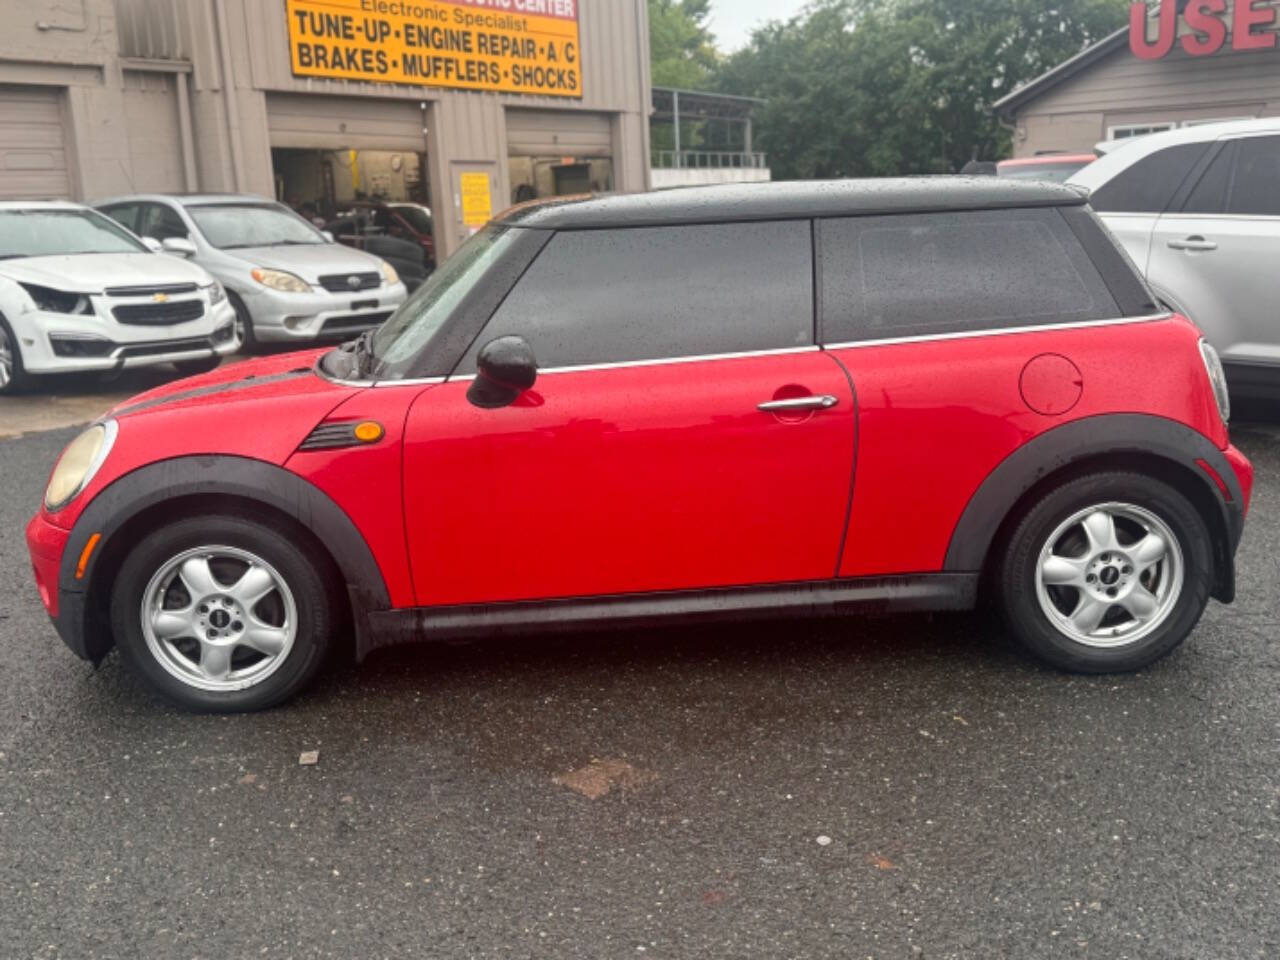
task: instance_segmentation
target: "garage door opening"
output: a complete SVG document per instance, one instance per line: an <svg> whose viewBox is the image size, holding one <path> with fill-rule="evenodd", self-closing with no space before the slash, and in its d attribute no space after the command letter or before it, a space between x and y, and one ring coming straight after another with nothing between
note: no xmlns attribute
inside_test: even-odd
<svg viewBox="0 0 1280 960"><path fill-rule="evenodd" d="M611 158L510 156L508 162L513 204L542 197L613 191L613 166Z"/></svg>
<svg viewBox="0 0 1280 960"><path fill-rule="evenodd" d="M614 190L613 143L611 120L608 115L579 111L555 111L511 108L506 111L508 151L508 175L514 204L542 197L607 192Z"/></svg>
<svg viewBox="0 0 1280 960"><path fill-rule="evenodd" d="M435 265L434 229L427 178L426 154L422 152L340 148L324 149L277 147L271 150L277 198L323 229L330 231L339 242L373 253L390 261L413 289Z"/></svg>

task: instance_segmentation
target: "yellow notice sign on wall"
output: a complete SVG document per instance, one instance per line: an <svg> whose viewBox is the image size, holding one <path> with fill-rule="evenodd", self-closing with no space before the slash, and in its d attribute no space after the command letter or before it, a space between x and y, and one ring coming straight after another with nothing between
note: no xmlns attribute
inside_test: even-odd
<svg viewBox="0 0 1280 960"><path fill-rule="evenodd" d="M460 187L463 221L466 226L483 226L492 218L492 210L489 174L482 172L462 172L460 176Z"/></svg>
<svg viewBox="0 0 1280 960"><path fill-rule="evenodd" d="M292 71L296 75L567 97L582 97L577 0L286 0Z"/></svg>

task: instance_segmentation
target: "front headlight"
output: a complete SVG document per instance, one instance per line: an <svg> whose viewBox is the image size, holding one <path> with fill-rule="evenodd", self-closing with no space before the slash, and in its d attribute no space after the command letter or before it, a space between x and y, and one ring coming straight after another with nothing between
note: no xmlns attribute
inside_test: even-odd
<svg viewBox="0 0 1280 960"><path fill-rule="evenodd" d="M226 293L224 288L218 281L214 281L207 289L210 307L221 303L226 300Z"/></svg>
<svg viewBox="0 0 1280 960"><path fill-rule="evenodd" d="M382 271L386 285L391 286L401 282L396 270L389 263L384 261L382 264Z"/></svg>
<svg viewBox="0 0 1280 960"><path fill-rule="evenodd" d="M91 315L95 313L92 302L85 294L65 292L34 284L22 283L21 285L37 308L42 311L69 314Z"/></svg>
<svg viewBox="0 0 1280 960"><path fill-rule="evenodd" d="M1201 339L1199 343L1200 351L1214 394L1220 415L1224 425L1230 422L1230 401L1225 373L1224 369L1217 351L1207 340Z"/></svg>
<svg viewBox="0 0 1280 960"><path fill-rule="evenodd" d="M274 290L285 292L302 293L311 292L312 287L299 277L287 272L262 268L255 268L251 273L252 278L259 283Z"/></svg>
<svg viewBox="0 0 1280 960"><path fill-rule="evenodd" d="M45 494L45 507L51 511L56 511L65 506L86 487L108 455L118 432L116 420L108 420L91 426L74 439L64 450L54 469Z"/></svg>

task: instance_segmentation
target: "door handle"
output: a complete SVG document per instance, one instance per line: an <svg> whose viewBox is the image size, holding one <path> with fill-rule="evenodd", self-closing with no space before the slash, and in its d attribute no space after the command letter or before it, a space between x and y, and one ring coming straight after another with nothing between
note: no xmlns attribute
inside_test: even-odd
<svg viewBox="0 0 1280 960"><path fill-rule="evenodd" d="M757 404L757 409L763 412L789 412L810 410L829 409L838 404L838 397L831 395L812 395L808 396L768 401Z"/></svg>
<svg viewBox="0 0 1280 960"><path fill-rule="evenodd" d="M1219 245L1215 242L1207 240L1202 236L1194 235L1181 240L1170 240L1166 243L1169 248L1177 250L1200 251L1209 251L1216 250Z"/></svg>

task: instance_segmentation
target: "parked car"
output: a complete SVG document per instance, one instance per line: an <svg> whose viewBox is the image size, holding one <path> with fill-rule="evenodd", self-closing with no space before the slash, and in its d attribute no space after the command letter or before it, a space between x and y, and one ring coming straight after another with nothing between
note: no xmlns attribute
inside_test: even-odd
<svg viewBox="0 0 1280 960"><path fill-rule="evenodd" d="M84 206L63 202L0 201L0 395L21 391L42 374L82 371L106 371L169 362L187 374L210 370L238 347L234 334L234 313L219 282L197 266L157 255L137 238L106 217Z"/></svg>
<svg viewBox="0 0 1280 960"><path fill-rule="evenodd" d="M1052 182L1063 182L1096 159L1095 154L1078 154L1053 153L1027 157L1003 160L997 163L995 172L997 176L1006 178L1046 180Z"/></svg>
<svg viewBox="0 0 1280 960"><path fill-rule="evenodd" d="M140 235L160 242L166 253L189 258L212 273L227 289L245 345L250 348L260 342L304 342L343 337L376 327L406 298L406 290L393 267L373 255L343 247L283 204L249 194L156 195L114 198L96 203L97 208Z"/></svg>
<svg viewBox="0 0 1280 960"><path fill-rule="evenodd" d="M351 204L343 213L362 215L367 219L370 228L382 235L414 244L421 252L423 265L428 272L436 267L433 231L434 227L431 209L419 203L394 201L358 201Z"/></svg>
<svg viewBox="0 0 1280 960"><path fill-rule="evenodd" d="M1093 205L1146 277L1162 303L1192 318L1221 355L1232 393L1242 397L1280 397L1280 324L1276 317L1272 271L1280 260L1280 118L1199 125L1137 138L1080 171L1069 182L1090 192Z"/></svg>
<svg viewBox="0 0 1280 960"><path fill-rule="evenodd" d="M346 210L333 220L326 223L325 228L338 243L368 252L391 264L397 271L408 292L412 293L425 279L428 273L421 246L410 241L387 235L383 229L374 225L372 212L366 209Z"/></svg>
<svg viewBox="0 0 1280 960"><path fill-rule="evenodd" d="M505 635L515 631L747 616L970 608L989 582L1016 636L1048 664L1088 673L1138 669L1170 651L1192 631L1209 598L1233 599L1235 554L1251 492L1252 466L1229 442L1224 381L1215 353L1187 319L1163 310L1074 189L983 176L708 187L524 206L478 232L378 331L336 349L262 359L147 393L119 405L66 448L27 535L41 596L63 639L80 656L99 661L113 645L158 692L191 710L248 710L281 702L306 684L328 649L353 634L356 655L401 641Z"/></svg>

